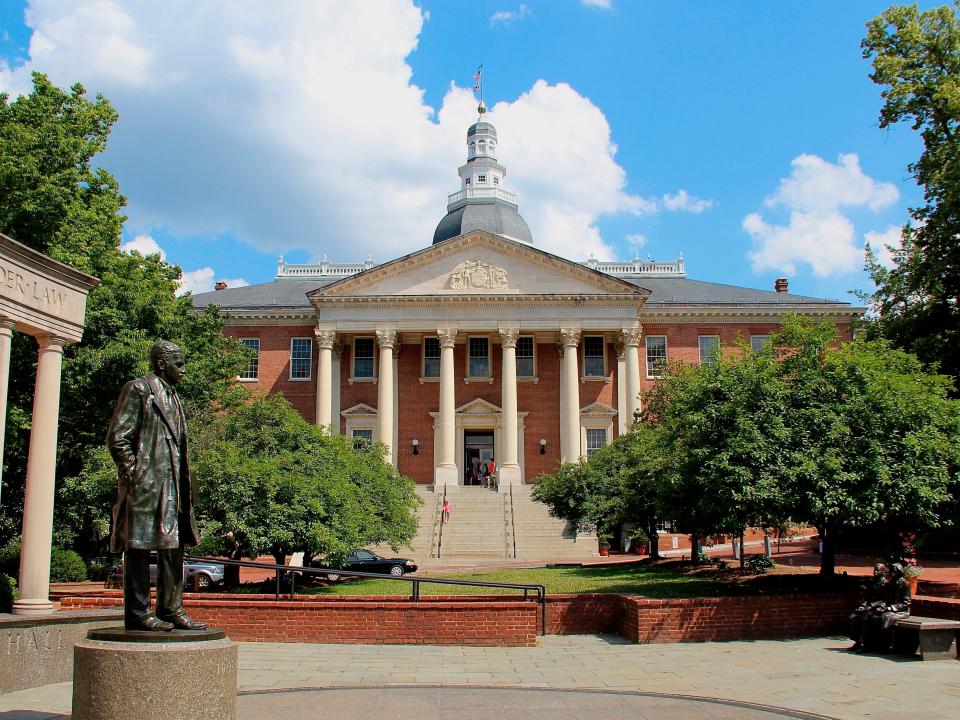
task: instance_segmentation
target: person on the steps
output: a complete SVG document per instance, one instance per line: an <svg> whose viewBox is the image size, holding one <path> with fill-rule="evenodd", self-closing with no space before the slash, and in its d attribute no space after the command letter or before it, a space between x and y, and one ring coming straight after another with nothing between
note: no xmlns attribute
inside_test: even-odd
<svg viewBox="0 0 960 720"><path fill-rule="evenodd" d="M442 510L443 518L444 522L449 522L450 518L451 511L451 507L449 501L445 499L443 503Z"/></svg>

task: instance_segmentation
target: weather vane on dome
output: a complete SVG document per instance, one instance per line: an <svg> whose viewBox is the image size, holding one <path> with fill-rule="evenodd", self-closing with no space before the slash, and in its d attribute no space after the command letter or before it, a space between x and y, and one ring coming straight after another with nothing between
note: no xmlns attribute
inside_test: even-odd
<svg viewBox="0 0 960 720"><path fill-rule="evenodd" d="M487 109L483 101L482 78L483 65L481 64L478 68L474 76L474 85L473 90L476 96L479 92L479 99L478 112L481 117L485 114Z"/></svg>

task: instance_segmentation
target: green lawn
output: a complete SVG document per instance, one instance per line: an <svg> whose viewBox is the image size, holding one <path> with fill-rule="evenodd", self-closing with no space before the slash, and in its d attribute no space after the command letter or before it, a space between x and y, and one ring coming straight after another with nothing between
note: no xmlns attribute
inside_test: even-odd
<svg viewBox="0 0 960 720"><path fill-rule="evenodd" d="M637 594L655 598L666 598L729 595L744 589L702 578L688 576L668 570L645 566L627 565L618 567L576 568L515 568L442 574L442 578L544 585L548 594L591 593L614 593ZM385 580L349 580L325 586L297 588L297 594L376 595L408 595L411 591L411 583ZM516 590L478 588L424 583L420 591L422 595L457 594L517 594Z"/></svg>

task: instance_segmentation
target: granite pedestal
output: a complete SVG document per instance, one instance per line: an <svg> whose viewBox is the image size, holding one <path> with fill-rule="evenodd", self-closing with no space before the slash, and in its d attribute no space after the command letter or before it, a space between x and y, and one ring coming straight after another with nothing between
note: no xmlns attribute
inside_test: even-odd
<svg viewBox="0 0 960 720"><path fill-rule="evenodd" d="M222 630L156 632L128 631L121 628L108 628L89 632L87 639L77 642L74 648L73 720L232 720L236 717L237 669L238 645L227 638Z"/></svg>

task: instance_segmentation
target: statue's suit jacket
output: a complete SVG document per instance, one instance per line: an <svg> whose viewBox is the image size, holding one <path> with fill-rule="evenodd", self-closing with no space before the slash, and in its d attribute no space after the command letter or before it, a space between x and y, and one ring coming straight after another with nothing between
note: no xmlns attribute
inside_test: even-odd
<svg viewBox="0 0 960 720"><path fill-rule="evenodd" d="M185 415L173 389L151 373L127 383L122 390L107 433L107 443L119 471L118 492L112 515L111 551L120 552L126 549L172 549L200 542L193 513L194 498L188 460L187 428Z"/></svg>

